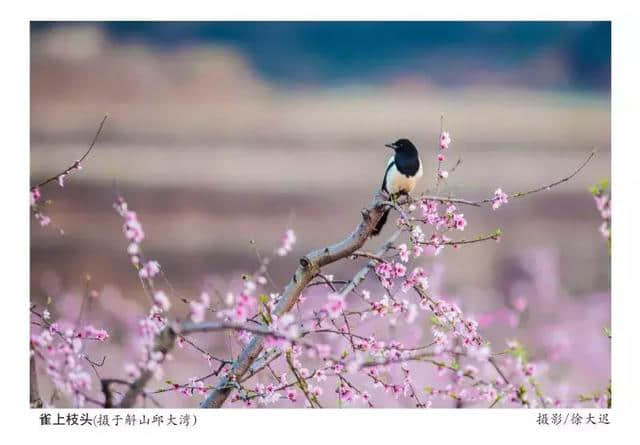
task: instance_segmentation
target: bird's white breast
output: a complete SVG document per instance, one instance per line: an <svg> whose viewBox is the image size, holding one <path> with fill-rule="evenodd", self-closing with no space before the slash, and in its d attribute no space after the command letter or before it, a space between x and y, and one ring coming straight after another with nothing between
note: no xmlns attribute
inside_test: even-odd
<svg viewBox="0 0 640 445"><path fill-rule="evenodd" d="M423 175L422 163L420 159L420 167L417 173L411 177L406 176L398 171L395 164L388 169L386 181L386 188L390 193L395 194L402 192L410 193L414 189L417 182ZM392 157L387 165L393 161L393 157Z"/></svg>

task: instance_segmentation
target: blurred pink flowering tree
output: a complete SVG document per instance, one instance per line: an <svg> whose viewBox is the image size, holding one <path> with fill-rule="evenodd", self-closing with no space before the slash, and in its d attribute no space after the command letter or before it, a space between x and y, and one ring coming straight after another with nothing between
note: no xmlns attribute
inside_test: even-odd
<svg viewBox="0 0 640 445"><path fill-rule="evenodd" d="M590 190L594 198L597 208L600 213L602 219L602 223L599 228L600 233L607 241L609 248L611 247L611 199L608 180L604 180L599 184L590 188Z"/></svg>
<svg viewBox="0 0 640 445"><path fill-rule="evenodd" d="M456 303L439 295L432 283L433 273L411 263L424 255L438 255L444 248L459 249L469 244L501 241L502 230L462 237L461 232L469 233L469 224L461 209L466 206L489 207L494 211L515 200L560 185L579 173L594 156L593 152L572 174L555 182L522 192L508 194L498 187L490 198L478 200L427 195L395 199L377 191L354 231L344 239L303 256L290 282L279 293L266 290L272 258L261 258L257 270L244 276L242 287L228 293L221 305L214 306L208 292L190 300L175 293L159 261L144 256L142 246L145 236L141 219L122 196L113 205L121 220L127 255L148 298L148 313L139 315L138 324L128 333L137 343L136 354L121 362L122 374L115 378L104 378L98 371L103 362L89 356L87 345L110 341L108 331L85 323L82 315L92 296L88 286L77 321L70 323L71 315L53 320L48 309L32 303L31 366L31 406L46 406L39 392L36 369L40 365L59 393L68 397L74 406L133 407L149 400L159 406L162 394L176 393L197 398L201 407L243 406L368 407L392 406L391 400L406 400L409 405L424 408L435 406L476 407L566 407L586 403L601 407L611 405L610 387L603 392L562 398L545 392L538 378L543 371L531 361L524 343L507 338L498 350L483 338L477 322ZM165 372L165 364L188 348L200 354L210 371L175 383ZM93 147L104 124L104 119L87 153L71 167L31 189L31 207L34 218L44 227L52 221L43 213L42 188L55 181L63 187L65 178L77 169ZM398 213L395 230L377 251L363 251L379 218L389 206ZM220 356L197 346L197 335L219 336L220 344L229 332L241 349L235 354ZM435 192L457 167L444 170L445 155L453 141L442 127L437 144L437 168L432 177ZM600 231L610 240L610 199L604 184L592 190L604 221ZM349 279L338 279L322 271L325 265L363 260L362 268ZM294 231L288 228L273 251L275 257L288 256L297 240ZM518 296L512 303L515 316L527 310L527 299ZM180 305L183 316L170 316L170 309ZM427 340L422 340L424 327L428 327Z"/></svg>

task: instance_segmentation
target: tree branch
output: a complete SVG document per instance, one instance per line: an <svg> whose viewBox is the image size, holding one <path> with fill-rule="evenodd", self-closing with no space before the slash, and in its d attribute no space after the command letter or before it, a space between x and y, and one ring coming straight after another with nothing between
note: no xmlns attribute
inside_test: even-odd
<svg viewBox="0 0 640 445"><path fill-rule="evenodd" d="M40 183L35 186L31 187L31 191L37 188L40 188L49 183L58 180L59 176L67 175L74 170L79 168L82 161L89 155L93 148L98 138L102 131L104 125L108 117L107 113L103 118L88 149L81 158L76 161L69 167L62 172L47 179Z"/></svg>
<svg viewBox="0 0 640 445"><path fill-rule="evenodd" d="M31 355L30 360L30 408L43 408L43 403L42 399L40 396L38 384L35 357L34 355Z"/></svg>
<svg viewBox="0 0 640 445"><path fill-rule="evenodd" d="M130 386L128 390L123 397L118 407L121 408L130 408L134 406L138 396L143 392L145 387L154 374L151 370L146 369L142 370L141 374ZM154 342L155 342L153 350L162 352L165 356L173 347L175 343L176 335L175 331L171 327L167 327L155 336Z"/></svg>
<svg viewBox="0 0 640 445"><path fill-rule="evenodd" d="M330 246L310 252L300 260L300 264L289 283L285 287L279 300L274 310L275 315L279 317L288 312L296 303L301 293L304 289L318 273L322 267L347 257L362 247L368 239L385 210L385 197L382 192L377 192L370 207L362 211L362 219L354 231L344 239ZM247 346L243 349L233 364L228 375L221 380L214 390L209 393L200 406L204 408L217 408L223 405L230 393L232 388L231 383L241 379L261 352L264 339L262 335L254 335Z"/></svg>
<svg viewBox="0 0 640 445"><path fill-rule="evenodd" d="M524 192L518 192L508 195L508 198L512 199L521 198L525 196L547 190L568 181L578 174L591 160L596 155L596 149L593 149L582 163L569 175L553 182ZM438 201L442 203L452 203L480 207L484 204L493 202L494 198L488 198L475 201L459 198L453 198L438 196L421 195L420 199L425 199L434 201ZM399 202L399 204L403 204L406 202Z"/></svg>

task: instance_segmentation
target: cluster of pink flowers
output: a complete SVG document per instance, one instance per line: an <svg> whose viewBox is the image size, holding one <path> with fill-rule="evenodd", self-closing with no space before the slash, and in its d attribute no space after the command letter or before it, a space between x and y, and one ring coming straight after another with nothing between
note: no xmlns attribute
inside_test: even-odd
<svg viewBox="0 0 640 445"><path fill-rule="evenodd" d="M439 142L439 143L441 150L444 150L448 148L451 141L450 135L447 131L442 131L440 135Z"/></svg>
<svg viewBox="0 0 640 445"><path fill-rule="evenodd" d="M165 315L171 307L170 299L163 290L154 288L152 279L161 272L161 266L156 260L149 260L145 262L141 259L142 254L140 244L145 239L145 233L135 211L130 210L128 204L123 197L119 197L113 206L116 211L123 219L122 231L129 242L127 249L131 261L138 269L138 276L146 282L151 293L152 304L148 316L138 321L138 329L140 345L140 358L136 364L125 364L125 372L132 378L137 378L143 370L150 372L157 380L163 376L162 364L166 357L162 352L154 350L155 337L167 326L167 319Z"/></svg>
<svg viewBox="0 0 640 445"><path fill-rule="evenodd" d="M35 186L30 192L30 205L34 215L34 218L39 222L41 226L45 226L49 225L51 221L50 217L45 215L40 211L38 203L41 198L41 192L39 188Z"/></svg>
<svg viewBox="0 0 640 445"><path fill-rule="evenodd" d="M375 268L375 272L379 278L383 287L390 290L393 286L393 279L404 277L406 274L406 266L399 262L397 263L393 263L382 261L377 264Z"/></svg>
<svg viewBox="0 0 640 445"><path fill-rule="evenodd" d="M125 237L130 243L127 248L127 252L129 255L132 263L137 266L140 262L140 257L141 253L140 244L144 239L145 235L141 222L138 220L136 212L129 210L127 202L122 197L118 197L117 201L113 205L114 209L124 220L122 228ZM151 278L159 272L160 266L155 260L140 267L139 272L141 278Z"/></svg>
<svg viewBox="0 0 640 445"><path fill-rule="evenodd" d="M207 309L210 307L210 297L208 293L202 292L198 300L189 302L190 318L192 322L198 323L204 321Z"/></svg>
<svg viewBox="0 0 640 445"><path fill-rule="evenodd" d="M140 358L135 364L129 363L124 365L125 372L131 379L137 379L143 371L151 373L156 379L161 379L164 373L162 363L171 356L155 349L155 336L161 333L167 324L166 314L172 306L169 296L161 289L157 289L153 284L153 280L161 271L161 265L155 260L143 260L140 244L145 239L145 232L136 212L129 209L128 203L121 197L112 205L116 211L123 219L122 231L129 243L127 250L131 263L138 268L138 275L150 292L152 305L147 316L138 321L138 337Z"/></svg>
<svg viewBox="0 0 640 445"><path fill-rule="evenodd" d="M227 302L232 307L226 310L218 311L218 317L235 322L240 323L245 322L250 315L251 310L255 308L257 304L257 300L252 294L255 284L250 282L254 286L248 285L245 281L245 288L236 296L230 293Z"/></svg>
<svg viewBox="0 0 640 445"><path fill-rule="evenodd" d="M276 253L280 256L286 256L292 249L296 241L296 237L295 232L291 229L287 229L281 239L281 245L277 248Z"/></svg>
<svg viewBox="0 0 640 445"><path fill-rule="evenodd" d="M437 175L438 179L444 179L448 178L449 173L441 168L441 164L445 159L444 150L448 149L449 145L451 142L450 134L446 131L442 131L439 138L439 145L441 152L437 156L438 164Z"/></svg>
<svg viewBox="0 0 640 445"><path fill-rule="evenodd" d="M169 298L163 290L159 290L154 292L153 293L152 298L155 305L162 309L162 311L166 312L170 309L171 305Z"/></svg>
<svg viewBox="0 0 640 445"><path fill-rule="evenodd" d="M186 396L190 397L196 395L206 395L208 391L207 387L202 380L195 377L191 377L186 385L173 384L174 388L178 390L178 392Z"/></svg>
<svg viewBox="0 0 640 445"><path fill-rule="evenodd" d="M423 251L421 246L418 251L417 247L421 244L427 244L434 255L438 255L444 247L444 243L451 241L445 234L450 229L464 231L467 225L467 221L462 213L456 213L457 207L452 204L448 205L443 214L440 214L438 202L430 199L421 199L420 204L422 215L421 222L433 226L434 232L431 236L428 242L425 243L425 236L419 226L414 227L411 234L411 239L414 245L413 252L416 257ZM405 254L404 258L409 258Z"/></svg>
<svg viewBox="0 0 640 445"><path fill-rule="evenodd" d="M462 339L463 346L480 346L484 343L477 331L478 325L476 321L469 318L465 318L459 307L454 303L450 303L434 297L422 302L422 307L430 308L438 322L438 325L434 326L433 331L434 336L437 343L443 346L447 340L447 335L450 333L454 338L458 337Z"/></svg>
<svg viewBox="0 0 640 445"><path fill-rule="evenodd" d="M126 363L124 367L126 374L131 378L135 379L140 376L142 370L149 371L157 380L161 379L164 374L161 365L166 357L164 353L154 350L155 342L155 336L159 334L167 325L167 319L162 314L162 310L158 305L153 305L147 317L138 321L138 334L140 358L136 364Z"/></svg>
<svg viewBox="0 0 640 445"><path fill-rule="evenodd" d="M495 210L502 206L501 205L509 203L508 202L508 198L509 196L505 193L503 192L501 188L497 188L494 193L494 197L492 201L492 206L493 210Z"/></svg>
<svg viewBox="0 0 640 445"><path fill-rule="evenodd" d="M415 320L418 314L417 305L405 299L398 301L397 299L391 300L386 294L378 301L370 302L371 311L381 317L384 317L388 315L399 314L404 315L404 319L407 324L412 324ZM372 345L362 342L356 342L357 347L362 350L366 350ZM391 325L395 325L397 322L397 318L392 318L390 321Z"/></svg>
<svg viewBox="0 0 640 445"><path fill-rule="evenodd" d="M335 293L330 293L327 297L328 301L325 303L324 308L330 318L336 318L340 316L346 308L346 304L344 295L339 294Z"/></svg>
<svg viewBox="0 0 640 445"><path fill-rule="evenodd" d="M32 333L30 341L31 347L31 354L36 354L44 361L46 372L55 386L61 393L69 395L72 399L75 406L84 407L87 395L92 388L91 376L84 366L85 360L83 340L105 341L109 336L107 331L88 325L78 329L70 327L64 329L60 327L61 323L55 322L43 328L39 334Z"/></svg>
<svg viewBox="0 0 640 445"><path fill-rule="evenodd" d="M41 192L39 188L40 187L34 187L30 192L30 205L32 208L36 206L41 197Z"/></svg>
<svg viewBox="0 0 640 445"><path fill-rule="evenodd" d="M401 285L401 290L406 293L410 289L416 286L420 286L421 288L426 289L429 287L429 283L428 278L424 269L420 267L415 267L412 271L407 278Z"/></svg>
<svg viewBox="0 0 640 445"><path fill-rule="evenodd" d="M109 336L106 330L96 328L92 325L86 325L80 330L75 333L76 338L84 339L101 341L105 341Z"/></svg>
<svg viewBox="0 0 640 445"><path fill-rule="evenodd" d="M39 222L41 226L48 226L51 222L51 218L48 216L43 214L40 209L39 202L42 197L40 187L36 186L30 190L30 206L35 219ZM70 167L63 173L55 177L55 179L61 187L63 187L65 178L76 170L81 170L80 160L76 160L71 167ZM49 182L48 180L45 184Z"/></svg>
<svg viewBox="0 0 640 445"><path fill-rule="evenodd" d="M608 192L608 183L605 181L599 186L591 188L597 208L600 213L602 220L599 230L602 236L609 241L611 240L611 198Z"/></svg>
<svg viewBox="0 0 640 445"><path fill-rule="evenodd" d="M128 204L123 197L118 197L117 201L112 206L123 219L123 224L122 229L125 237L129 242L127 249L131 261L138 269L138 274L141 279L150 280L160 273L161 267L157 261L153 260L149 260L145 262L141 259L142 254L140 244L145 239L145 233L136 212L129 209ZM160 307L166 307L171 305L164 304Z"/></svg>
<svg viewBox="0 0 640 445"><path fill-rule="evenodd" d="M149 260L141 266L138 272L140 277L146 279L150 279L154 277L159 273L161 269L160 265L157 261L153 260ZM137 256L134 257L137 258Z"/></svg>

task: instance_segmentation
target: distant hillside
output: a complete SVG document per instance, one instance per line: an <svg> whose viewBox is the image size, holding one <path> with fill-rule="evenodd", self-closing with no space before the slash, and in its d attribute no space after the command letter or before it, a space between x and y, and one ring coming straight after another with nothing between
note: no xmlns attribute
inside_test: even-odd
<svg viewBox="0 0 640 445"><path fill-rule="evenodd" d="M261 76L275 83L291 85L330 85L359 82L386 82L409 77L418 81L451 87L472 83L507 84L541 88L610 90L611 28L609 22L207 22L109 22L98 24L113 42L146 44L160 50L194 45L225 44L241 50ZM37 34L59 26L79 26L87 23L64 23L32 22L32 31Z"/></svg>

